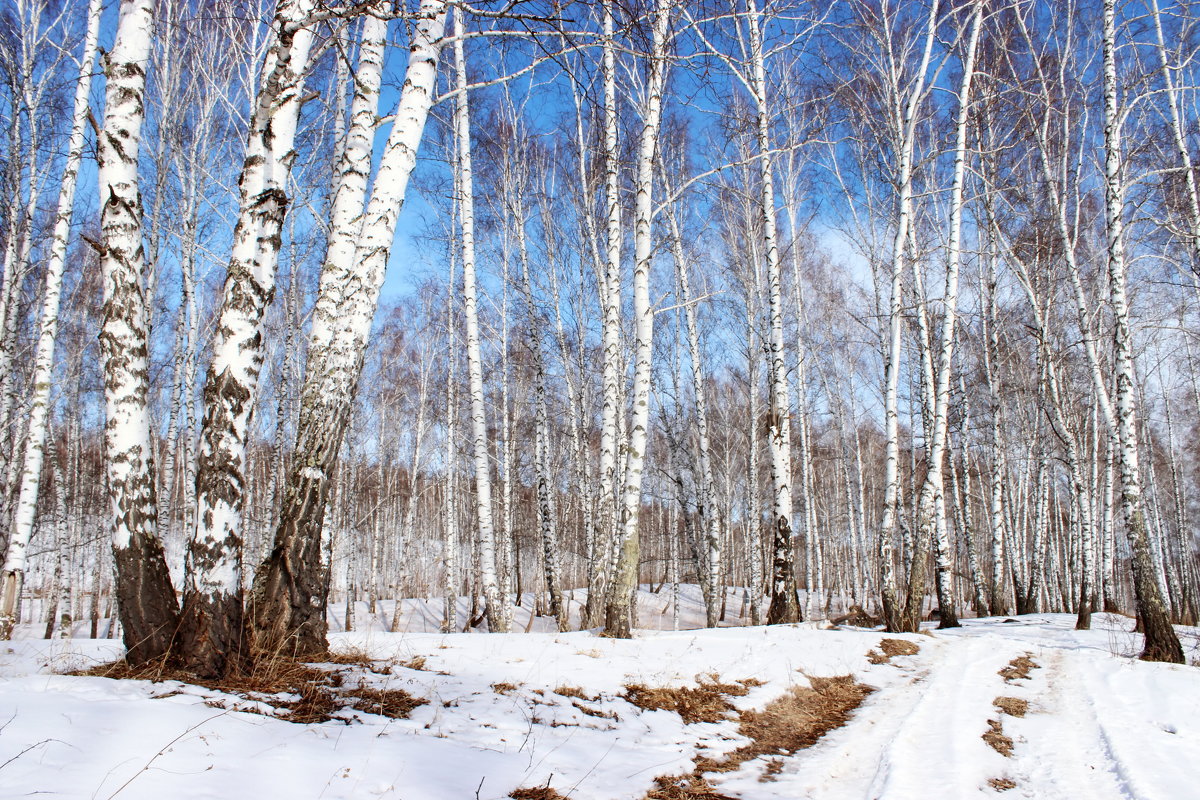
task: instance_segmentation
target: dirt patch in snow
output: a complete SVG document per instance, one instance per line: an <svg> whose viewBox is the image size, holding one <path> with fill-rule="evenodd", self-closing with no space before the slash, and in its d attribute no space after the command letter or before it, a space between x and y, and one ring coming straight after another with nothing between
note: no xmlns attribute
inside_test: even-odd
<svg viewBox="0 0 1200 800"><path fill-rule="evenodd" d="M544 787L528 788L520 788L515 790L508 795L512 800L568 800L567 796L563 795L549 786Z"/></svg>
<svg viewBox="0 0 1200 800"><path fill-rule="evenodd" d="M716 791L704 776L708 773L721 773L733 771L749 760L764 756L786 756L813 745L828 732L845 724L853 712L874 689L856 681L851 674L832 677L809 677L809 687L795 686L760 710L749 710L739 713L739 732L752 741L720 759L699 758L691 775L665 776L656 779L656 788L646 795L644 800L727 800L727 796ZM783 764L776 759L769 763L763 778L769 780L781 770Z"/></svg>
<svg viewBox="0 0 1200 800"><path fill-rule="evenodd" d="M1019 698L1004 696L994 698L993 704L1004 713L1016 717L1024 717L1028 711L1028 701Z"/></svg>
<svg viewBox="0 0 1200 800"><path fill-rule="evenodd" d="M918 645L906 640L890 638L883 638L879 644L879 650L872 650L868 652L867 657L870 663L877 665L887 663L894 657L916 655L920 649Z"/></svg>
<svg viewBox="0 0 1200 800"><path fill-rule="evenodd" d="M1005 667L997 672L1007 682L1028 678L1032 670L1041 667L1037 663L1033 661L1030 653L1027 653L1014 659Z"/></svg>
<svg viewBox="0 0 1200 800"><path fill-rule="evenodd" d="M988 720L989 730L983 734L981 738L991 747L1005 757L1011 757L1013 749L1013 740L1003 733L1003 727L1001 721L997 719Z"/></svg>

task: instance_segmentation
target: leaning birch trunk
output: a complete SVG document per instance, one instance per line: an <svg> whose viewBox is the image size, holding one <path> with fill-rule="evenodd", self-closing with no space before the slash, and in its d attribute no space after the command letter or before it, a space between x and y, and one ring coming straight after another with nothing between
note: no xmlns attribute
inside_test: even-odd
<svg viewBox="0 0 1200 800"><path fill-rule="evenodd" d="M15 620L15 612L23 581L28 547L33 532L49 423L50 398L63 278L78 172L84 147L92 73L97 50L101 0L91 0L88 9L87 26L74 102L72 124L49 257L45 271L40 329L35 354L27 438L17 504L0 581L0 640L10 639Z"/></svg>
<svg viewBox="0 0 1200 800"><path fill-rule="evenodd" d="M636 602L640 562L639 518L642 478L648 437L654 314L650 297L650 278L652 242L654 162L661 116L663 93L667 69L667 36L670 23L671 0L657 0L653 13L652 34L635 186L634 275L634 293L635 353L632 398L633 412L630 426L622 496L618 557L612 585L606 603L605 634L620 638L630 638L635 624Z"/></svg>
<svg viewBox="0 0 1200 800"><path fill-rule="evenodd" d="M594 519L593 550L587 604L583 617L583 626L599 626L612 576L611 557L616 533L617 461L618 417L620 413L622 368L620 350L621 328L621 271L620 258L622 238L620 200L615 48L613 37L614 22L610 2L604 2L604 44L602 58L602 70L604 89L604 133L603 148L605 179L606 245L600 282L602 313L602 347L603 353L601 426L599 452L599 495Z"/></svg>
<svg viewBox="0 0 1200 800"><path fill-rule="evenodd" d="M458 203L460 223L464 311L472 451L476 488L475 497L481 581L489 632L508 632L505 593L501 591L498 580L498 554L492 507L490 456L484 396L475 263L473 181L470 139L469 110L463 37L463 18L461 12L455 18L456 25L454 51L457 92L454 118L458 151Z"/></svg>
<svg viewBox="0 0 1200 800"><path fill-rule="evenodd" d="M448 5L446 0L423 0L412 36L407 71L398 106L360 226L352 219L340 220L333 230L338 238L350 226L353 246L330 246L324 261L310 336L307 372L302 390L296 442L273 548L256 575L250 603L256 645L273 650L282 646L297 653L321 653L327 649L325 613L328 589L322 578L320 539L331 473L335 465L362 368L366 342L377 304L400 210L432 100ZM363 184L371 161L368 149L366 167L360 167Z"/></svg>
<svg viewBox="0 0 1200 800"><path fill-rule="evenodd" d="M941 333L937 359L931 441L929 445L926 472L918 503L918 526L915 550L906 601L905 620L907 630L918 631L925 590L925 548L931 540L935 545L936 567L936 588L939 606L940 628L959 627L953 581L953 559L946 521L944 466L946 455L951 377L957 313L963 206L970 100L978 41L983 19L983 1L975 5L963 68L963 76L959 90L954 169L951 197L950 226Z"/></svg>
<svg viewBox="0 0 1200 800"><path fill-rule="evenodd" d="M282 224L288 206L287 183L294 157L293 144L300 111L303 81L313 37L312 30L300 26L315 7L315 0L280 0L274 17L275 41L267 54L246 147L246 156L239 182L240 206L213 349L204 387L204 414L197 459L195 527L189 546L180 636L180 654L189 668L204 676L218 676L243 657L242 518L246 497L246 456L263 358L263 317L273 298Z"/></svg>
<svg viewBox="0 0 1200 800"><path fill-rule="evenodd" d="M116 573L115 590L128 661L137 665L163 656L169 651L178 623L178 603L156 531L155 475L151 443L149 407L149 344L146 337L146 302L141 281L145 270L137 163L144 110L145 65L149 55L153 16L151 0L122 0L113 47L106 59L105 113L98 146L104 304L100 338L106 398L105 455L112 519L112 544Z"/></svg>
<svg viewBox="0 0 1200 800"><path fill-rule="evenodd" d="M1117 424L1122 512L1131 549L1131 561L1137 607L1145 635L1145 645L1141 656L1142 660L1184 663L1182 648L1170 621L1156 578L1150 547L1141 488L1136 415L1136 394L1133 343L1126 290L1126 268L1124 246L1124 191L1122 171L1122 149L1117 91L1116 64L1115 0L1103 0L1103 40L1105 191L1108 279L1113 320L1114 360L1116 387L1113 406Z"/></svg>

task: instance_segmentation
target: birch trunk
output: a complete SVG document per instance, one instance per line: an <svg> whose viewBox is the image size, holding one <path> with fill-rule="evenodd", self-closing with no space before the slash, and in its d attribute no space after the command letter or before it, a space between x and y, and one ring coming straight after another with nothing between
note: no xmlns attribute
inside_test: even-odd
<svg viewBox="0 0 1200 800"><path fill-rule="evenodd" d="M922 59L917 73L914 87L904 100L899 132L899 162L895 179L898 186L897 207L897 225L892 245L888 345L885 355L884 375L885 437L886 441L884 506L880 525L879 556L881 564L880 590L884 624L888 631L906 631L905 613L898 599L893 559L893 543L899 523L898 517L900 493L898 403L903 319L903 274L913 211L912 186L913 158L918 108L925 94L926 75L930 63L933 43L936 37L938 0L932 0L930 7Z"/></svg>
<svg viewBox="0 0 1200 800"><path fill-rule="evenodd" d="M974 75L976 54L983 18L983 2L977 2L974 9L963 67L963 77L959 88L954 169L951 196L950 226L942 321L936 368L936 385L934 394L926 473L918 502L918 527L906 603L906 628L913 631L919 630L922 603L925 590L925 545L932 540L935 546L937 591L941 628L958 627L958 621L953 576L953 554L947 533L944 470L948 432L948 417L957 313L963 206L971 87Z"/></svg>
<svg viewBox="0 0 1200 800"><path fill-rule="evenodd" d="M423 0L412 35L407 71L398 106L361 223L356 225L354 213L339 221L324 262L310 336L307 373L302 391L297 438L272 552L256 573L251 604L255 643L272 650L284 643L298 653L322 653L327 647L324 613L328 590L321 580L320 534L329 490L329 478L338 457L362 367L367 337L375 312L400 210L432 100L448 5L447 0ZM351 186L365 185L370 159L370 151L347 153L343 179L354 173ZM355 187L353 208L361 205L361 190Z"/></svg>
<svg viewBox="0 0 1200 800"><path fill-rule="evenodd" d="M604 200L606 215L606 243L600 285L602 313L602 347L603 351L601 428L598 473L600 490L594 519L593 556L587 605L584 616L587 627L599 625L612 578L612 554L617 532L617 448L622 376L620 347L621 327L621 267L620 260L622 236L618 160L618 132L615 43L613 39L614 22L611 3L605 1L603 24L604 36L601 68L604 88Z"/></svg>
<svg viewBox="0 0 1200 800"><path fill-rule="evenodd" d="M245 159L239 180L240 206L213 348L204 386L204 413L197 459L195 526L189 546L180 635L180 653L190 669L207 676L221 675L245 655L243 648L242 549L247 476L246 453L254 413L263 358L263 318L273 298L282 225L289 203L287 184L295 154L293 149L313 31L300 26L315 9L315 0L279 0L274 17L275 39L267 54L245 149Z"/></svg>
<svg viewBox="0 0 1200 800"><path fill-rule="evenodd" d="M87 25L74 101L72 124L50 251L45 271L40 328L35 352L27 438L17 504L0 581L0 640L10 639L15 620L16 604L23 583L28 547L33 532L49 425L50 398L63 278L79 167L82 158L94 61L97 53L101 0L91 0L88 7ZM66 490L60 483L58 493Z"/></svg>
<svg viewBox="0 0 1200 800"><path fill-rule="evenodd" d="M475 483L475 508L477 521L481 583L485 601L485 612L490 632L504 633L508 631L505 593L501 591L498 578L498 556L492 504L490 455L483 384L483 370L479 328L475 254L473 181L468 100L463 34L463 19L460 13L456 18L456 36L454 45L455 71L459 94L456 99L454 118L458 151L458 204L460 224L464 311L472 449Z"/></svg>
<svg viewBox="0 0 1200 800"><path fill-rule="evenodd" d="M1107 240L1107 270L1114 327L1114 362L1116 386L1114 408L1117 424L1122 512L1132 553L1132 568L1138 611L1145 634L1145 645L1141 656L1143 660L1184 663L1182 648L1170 621L1155 574L1142 496L1137 434L1135 369L1133 361L1133 339L1129 317L1124 240L1124 189L1122 171L1122 150L1116 69L1116 35L1115 0L1103 0L1103 43L1105 208Z"/></svg>
<svg viewBox="0 0 1200 800"><path fill-rule="evenodd" d="M105 452L112 518L112 546L117 578L115 589L128 660L135 665L166 655L178 625L178 604L156 530L155 476L150 434L147 315L142 279L145 270L137 163L144 112L145 66L149 55L153 15L151 0L122 0L113 46L106 59L105 113L98 144L104 302L100 339L106 398Z"/></svg>
<svg viewBox="0 0 1200 800"><path fill-rule="evenodd" d="M672 3L668 0L657 0L653 12L652 30L635 185L634 238L634 292L635 353L632 398L633 412L630 424L623 486L618 557L613 582L606 604L605 634L619 638L630 638L635 624L636 602L640 562L639 518L642 480L648 437L654 317L650 296L652 242L654 164L667 68L667 41Z"/></svg>

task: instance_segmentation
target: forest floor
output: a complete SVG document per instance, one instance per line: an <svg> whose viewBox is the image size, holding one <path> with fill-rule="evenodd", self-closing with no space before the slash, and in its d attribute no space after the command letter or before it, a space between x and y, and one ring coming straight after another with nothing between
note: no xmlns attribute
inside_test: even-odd
<svg viewBox="0 0 1200 800"><path fill-rule="evenodd" d="M966 621L961 629L900 636L850 628L823 629L820 624L641 632L631 641L607 639L590 632L493 635L367 630L331 635L337 662L313 668L322 701L313 715L308 689L281 695L264 686L225 691L182 683L68 675L120 657L119 643L109 640L40 641L32 628L0 650L0 798L256 798L392 798L442 800L569 797L579 800L734 798L902 799L992 797L1174 799L1199 796L1200 769L1200 630L1180 628L1189 667L1137 662L1140 639L1124 616L1095 615L1093 631L1074 632L1072 616L1040 614ZM662 595L643 597L642 621L662 627ZM830 686L848 700L823 701Z"/></svg>

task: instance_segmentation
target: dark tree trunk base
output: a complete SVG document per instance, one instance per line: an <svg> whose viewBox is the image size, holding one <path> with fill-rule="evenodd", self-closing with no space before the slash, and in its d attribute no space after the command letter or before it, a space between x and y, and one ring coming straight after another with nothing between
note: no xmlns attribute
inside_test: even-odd
<svg viewBox="0 0 1200 800"><path fill-rule="evenodd" d="M117 577L115 589L127 660L132 665L137 666L169 656L176 638L180 621L178 602L165 561L161 545L157 540L135 535L127 548L112 548Z"/></svg>

